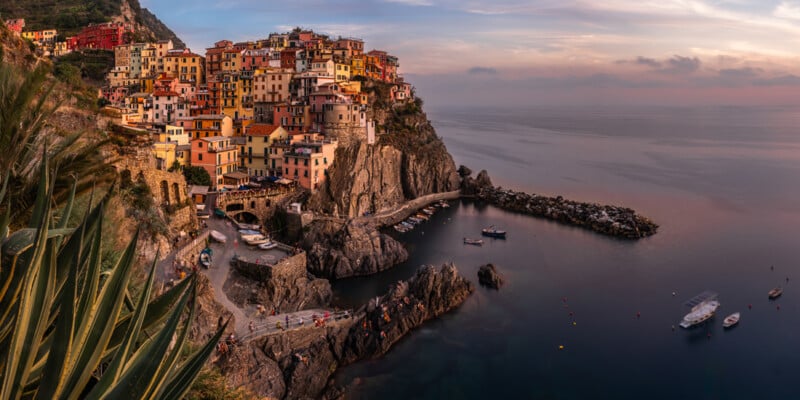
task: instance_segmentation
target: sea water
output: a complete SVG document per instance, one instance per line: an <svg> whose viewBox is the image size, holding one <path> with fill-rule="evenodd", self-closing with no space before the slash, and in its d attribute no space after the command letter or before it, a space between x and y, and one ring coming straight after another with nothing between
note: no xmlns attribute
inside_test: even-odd
<svg viewBox="0 0 800 400"><path fill-rule="evenodd" d="M533 399L752 399L780 396L796 398L795 378L800 374L800 266L800 110L789 108L582 108L518 109L432 109L428 115L457 163L488 171L495 185L527 192L631 207L660 225L659 234L639 241L625 241L468 201L455 202L410 233L395 235L409 248L410 260L379 275L334 283L338 304L354 306L385 292L391 283L410 277L419 265L454 262L464 276L476 283L478 266L494 262L508 283L498 291L479 288L459 309L428 323L404 338L386 356L347 367L336 376L341 384L353 383L350 399L524 398ZM715 319L697 329L685 330L677 326L687 309L684 301L705 290L717 291L722 305ZM494 225L509 232L507 240L487 239L482 247L463 245L463 237L479 237L481 228ZM722 318L736 311L743 313L738 327L723 331ZM769 301L766 292L780 284L786 291L777 301Z"/></svg>

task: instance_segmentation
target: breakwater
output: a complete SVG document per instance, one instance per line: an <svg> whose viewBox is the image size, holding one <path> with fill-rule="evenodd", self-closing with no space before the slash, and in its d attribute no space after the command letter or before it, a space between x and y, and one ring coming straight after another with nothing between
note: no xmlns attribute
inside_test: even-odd
<svg viewBox="0 0 800 400"><path fill-rule="evenodd" d="M567 200L560 196L552 197L524 193L492 186L480 188L474 197L506 210L548 219L570 225L581 227L602 234L614 237L634 240L643 238L653 235L657 232L658 225L647 218L636 213L634 209L610 205L604 205Z"/></svg>

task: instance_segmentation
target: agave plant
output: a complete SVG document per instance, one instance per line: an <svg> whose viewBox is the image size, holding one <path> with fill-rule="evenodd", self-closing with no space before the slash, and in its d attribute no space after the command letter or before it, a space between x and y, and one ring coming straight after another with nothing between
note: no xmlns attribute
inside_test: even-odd
<svg viewBox="0 0 800 400"><path fill-rule="evenodd" d="M45 156L41 169L41 178L31 220L27 227L9 234L9 209L0 220L0 344L0 377L2 384L0 399L178 399L187 391L222 334L224 326L209 341L188 357L180 357L194 316L195 277L185 279L158 297L151 299L155 270L154 264L135 304L126 296L134 263L136 235L131 241L115 266L107 271L101 271L101 248L104 199L88 212L77 228L66 227L75 197L75 185L58 220L53 216L52 203L53 188ZM6 200L8 177L7 172L0 186L0 202Z"/></svg>

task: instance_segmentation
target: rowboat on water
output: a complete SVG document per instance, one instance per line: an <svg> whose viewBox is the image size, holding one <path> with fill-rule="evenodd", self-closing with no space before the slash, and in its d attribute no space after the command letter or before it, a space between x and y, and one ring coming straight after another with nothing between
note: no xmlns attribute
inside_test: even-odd
<svg viewBox="0 0 800 400"><path fill-rule="evenodd" d="M478 239L466 238L466 236L463 240L464 244L468 244L473 245L480 246L483 244L483 240L482 239Z"/></svg>
<svg viewBox="0 0 800 400"><path fill-rule="evenodd" d="M484 236L498 238L506 238L506 231L504 230L500 230L493 227L488 227L490 228L486 228L482 229L482 235Z"/></svg>

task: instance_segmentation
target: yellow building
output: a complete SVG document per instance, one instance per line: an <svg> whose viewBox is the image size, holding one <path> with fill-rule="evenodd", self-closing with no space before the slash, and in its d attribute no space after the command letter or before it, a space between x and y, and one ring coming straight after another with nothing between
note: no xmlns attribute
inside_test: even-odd
<svg viewBox="0 0 800 400"><path fill-rule="evenodd" d="M350 59L351 65L351 77L359 76L366 77L365 62L365 57L362 53L361 55L354 56Z"/></svg>
<svg viewBox="0 0 800 400"><path fill-rule="evenodd" d="M193 53L188 49L184 49L179 52L174 51L169 53L165 56L163 61L164 71L168 76L177 78L183 82L188 82L196 84L201 84L205 83L205 58L197 54Z"/></svg>
<svg viewBox="0 0 800 400"><path fill-rule="evenodd" d="M260 69L255 71L253 86L253 97L255 102L268 102L273 103L286 101L290 96L290 83L293 75L293 71L289 69L283 69L269 68L267 69Z"/></svg>
<svg viewBox="0 0 800 400"><path fill-rule="evenodd" d="M336 62L334 66L335 81L338 82L349 81L351 76L351 64L347 63L340 63Z"/></svg>
<svg viewBox="0 0 800 400"><path fill-rule="evenodd" d="M280 126L265 124L251 124L246 130L245 136L246 141L242 149L242 166L246 169L249 176L270 176L269 170L279 170L282 166L276 165L276 161L280 161L280 158L270 157L270 153L273 143L287 141L289 137L288 132Z"/></svg>

